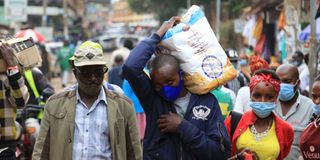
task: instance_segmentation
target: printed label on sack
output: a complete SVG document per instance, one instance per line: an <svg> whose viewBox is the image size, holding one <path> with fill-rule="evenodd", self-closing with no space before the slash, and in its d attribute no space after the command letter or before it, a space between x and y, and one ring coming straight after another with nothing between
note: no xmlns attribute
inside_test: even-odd
<svg viewBox="0 0 320 160"><path fill-rule="evenodd" d="M222 75L223 71L223 67L221 61L219 59L212 55L209 55L204 58L202 62L202 69L206 76L213 79L219 78Z"/></svg>

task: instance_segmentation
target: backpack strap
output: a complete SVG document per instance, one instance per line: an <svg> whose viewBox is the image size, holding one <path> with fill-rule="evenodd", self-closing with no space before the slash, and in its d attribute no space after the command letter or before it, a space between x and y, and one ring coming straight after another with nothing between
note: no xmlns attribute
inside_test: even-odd
<svg viewBox="0 0 320 160"><path fill-rule="evenodd" d="M243 73L239 73L239 74L237 77L238 82L239 80L240 86L241 87L245 86L245 82L244 77L242 74Z"/></svg>
<svg viewBox="0 0 320 160"><path fill-rule="evenodd" d="M230 112L231 120L231 130L230 132L231 140L236 129L238 124L242 117L242 114L234 111L232 111Z"/></svg>

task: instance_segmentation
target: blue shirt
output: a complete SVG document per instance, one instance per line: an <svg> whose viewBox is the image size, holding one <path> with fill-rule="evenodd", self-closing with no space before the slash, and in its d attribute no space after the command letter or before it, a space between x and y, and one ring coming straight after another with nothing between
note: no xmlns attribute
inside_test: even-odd
<svg viewBox="0 0 320 160"><path fill-rule="evenodd" d="M124 80L123 84L123 88L122 86L125 95L131 100L134 106L135 112L138 113L144 113L144 111L137 97L133 91L130 85L127 80Z"/></svg>
<svg viewBox="0 0 320 160"><path fill-rule="evenodd" d="M73 154L73 159L76 160L84 159L107 160L112 160L112 155L111 147L109 143L109 137L107 115L107 102L105 92L102 86L98 97L91 107L89 109L86 105L81 99L77 88L76 93L76 103L75 126L74 133Z"/></svg>

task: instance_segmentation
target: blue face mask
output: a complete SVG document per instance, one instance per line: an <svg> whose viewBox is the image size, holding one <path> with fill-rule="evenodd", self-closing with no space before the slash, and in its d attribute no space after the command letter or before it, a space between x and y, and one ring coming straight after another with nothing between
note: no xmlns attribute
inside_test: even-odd
<svg viewBox="0 0 320 160"><path fill-rule="evenodd" d="M248 63L246 59L240 59L239 61L239 65L242 66L246 66Z"/></svg>
<svg viewBox="0 0 320 160"><path fill-rule="evenodd" d="M320 105L314 105L313 107L313 111L316 115L320 116Z"/></svg>
<svg viewBox="0 0 320 160"><path fill-rule="evenodd" d="M269 116L275 108L276 107L276 103L274 102L254 102L250 101L249 104L249 105L252 109L255 114L260 118L265 118Z"/></svg>
<svg viewBox="0 0 320 160"><path fill-rule="evenodd" d="M279 99L282 101L289 101L294 97L295 93L295 89L294 89L296 85L291 84L287 83L281 83L280 86Z"/></svg>
<svg viewBox="0 0 320 160"><path fill-rule="evenodd" d="M181 71L180 74L179 78L180 80L178 85L176 86L163 86L160 91L160 95L165 99L170 102L172 102L176 100L179 96L183 86L182 76L181 73L182 75Z"/></svg>

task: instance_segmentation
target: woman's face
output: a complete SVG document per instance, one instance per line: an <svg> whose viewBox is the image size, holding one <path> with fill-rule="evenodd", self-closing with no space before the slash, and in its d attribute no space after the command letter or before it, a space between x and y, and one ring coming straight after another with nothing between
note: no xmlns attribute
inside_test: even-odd
<svg viewBox="0 0 320 160"><path fill-rule="evenodd" d="M271 84L267 84L263 82L260 82L254 87L251 93L250 97L253 102L277 102L278 92L276 92L274 88Z"/></svg>
<svg viewBox="0 0 320 160"><path fill-rule="evenodd" d="M316 81L313 85L311 92L311 95L313 96L311 96L313 101L316 105L320 105L320 81Z"/></svg>

